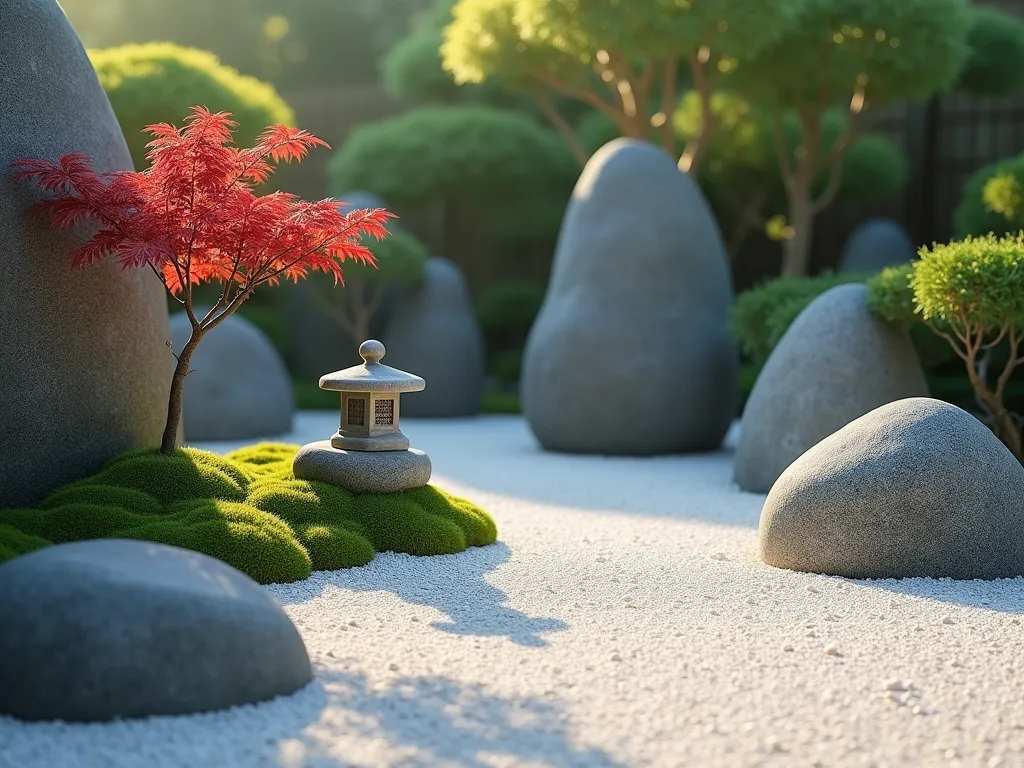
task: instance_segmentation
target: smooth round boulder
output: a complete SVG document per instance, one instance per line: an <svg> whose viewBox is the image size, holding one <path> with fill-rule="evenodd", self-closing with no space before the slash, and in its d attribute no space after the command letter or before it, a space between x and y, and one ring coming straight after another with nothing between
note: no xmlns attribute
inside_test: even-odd
<svg viewBox="0 0 1024 768"><path fill-rule="evenodd" d="M189 550L146 542L123 540L92 540L48 547L0 564L0 603L3 607L3 630L0 634L0 713L26 720L108 721L113 719L192 714L255 703L297 691L312 680L311 666L302 638L281 607L260 584L220 561Z"/></svg>
<svg viewBox="0 0 1024 768"><path fill-rule="evenodd" d="M422 284L400 302L384 334L390 365L415 373L430 383L425 390L403 395L402 414L408 417L443 418L475 416L480 412L485 378L485 345L465 277L454 263L446 259L436 257L428 259Z"/></svg>
<svg viewBox="0 0 1024 768"><path fill-rule="evenodd" d="M349 296L345 287L333 287L333 276L313 272L305 279L296 284L283 287L287 293L285 309L288 333L288 365L295 375L310 379L317 379L326 372L338 370L360 362L356 349L366 339L354 339L319 303L315 293L331 292L331 297L342 307ZM380 306L371 319L369 325L370 338L382 338L387 321L395 310L402 291L401 286L393 286L386 291ZM387 208L386 202L371 192L353 191L340 195L340 210Z"/></svg>
<svg viewBox="0 0 1024 768"><path fill-rule="evenodd" d="M916 258L916 249L912 240L901 224L889 218L872 218L857 226L847 239L841 255L839 273L874 273L880 271L886 267L910 262Z"/></svg>
<svg viewBox="0 0 1024 768"><path fill-rule="evenodd" d="M105 461L124 451L159 444L165 422L173 359L165 343L169 337L165 288L150 269L123 269L110 257L72 273L69 252L85 243L89 229L54 230L48 217L29 213L28 207L46 196L31 181L14 179L10 163L23 159L57 160L66 153L81 153L91 157L91 166L100 171L132 170L132 161L119 125L82 45L56 0L0 0L0 133L0 327L4 346L0 358L0 388L4 400L0 415L0 507L31 507L56 487L95 473Z"/></svg>
<svg viewBox="0 0 1024 768"><path fill-rule="evenodd" d="M615 455L648 455L719 449L738 408L738 353L727 327L733 293L724 244L711 209L693 179L679 171L674 159L653 144L631 139L616 139L596 152L579 178L562 225L548 289L524 350L520 389L523 412L541 447L552 451Z"/></svg>
<svg viewBox="0 0 1024 768"><path fill-rule="evenodd" d="M354 493L391 493L423 487L429 482L432 470L432 464L428 455L418 449L369 451L345 450L333 447L329 439L308 444L300 449L293 462L293 473L296 479L322 482L337 486Z"/></svg>
<svg viewBox="0 0 1024 768"><path fill-rule="evenodd" d="M185 439L190 442L239 440L278 436L291 431L295 407L291 378L277 350L263 332L242 316L234 314L206 334L193 355L184 387L182 415ZM170 322L172 340L177 351L188 341L192 328L186 313L175 313ZM196 311L200 317L208 310L201 309Z"/></svg>
<svg viewBox="0 0 1024 768"><path fill-rule="evenodd" d="M766 494L787 466L812 446L860 416L884 404L905 398L928 395L928 386L916 352L906 332L874 315L866 306L867 288L862 282L837 286L821 294L798 315L772 352L755 383L743 412L734 459L734 480L743 491Z"/></svg>
<svg viewBox="0 0 1024 768"><path fill-rule="evenodd" d="M769 492L759 520L759 555L764 562L775 567L854 578L948 577L958 579L987 579L1024 576L1024 468L1005 446L974 416L948 403L928 398L911 398L889 403L860 417L811 448L784 472Z"/></svg>

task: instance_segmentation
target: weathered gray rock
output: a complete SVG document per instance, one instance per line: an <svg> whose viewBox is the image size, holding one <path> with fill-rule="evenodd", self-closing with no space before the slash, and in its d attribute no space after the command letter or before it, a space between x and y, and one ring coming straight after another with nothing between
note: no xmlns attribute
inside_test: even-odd
<svg viewBox="0 0 1024 768"><path fill-rule="evenodd" d="M316 273L294 285L287 286L288 366L298 376L314 380L324 373L357 364L359 359L354 350L366 339L354 339L319 304L314 292L321 294L334 290L331 296L343 307L349 289L340 287L332 289L333 277ZM401 288L396 286L386 292L380 306L370 323L369 337L381 338L387 323L394 311L402 294ZM387 204L373 193L355 191L339 196L346 204L340 208L344 211L366 208L386 208Z"/></svg>
<svg viewBox="0 0 1024 768"><path fill-rule="evenodd" d="M241 316L234 314L206 334L193 355L183 394L184 437L189 442L234 440L275 436L290 432L294 411L294 396L290 377L276 349L258 328ZM170 320L171 334L175 350L180 350L189 338L191 326L186 314L177 312ZM197 310L200 316L206 312L204 308Z"/></svg>
<svg viewBox="0 0 1024 768"><path fill-rule="evenodd" d="M0 133L0 337L0 387L4 400L0 415L0 507L30 506L56 487L92 473L117 452L159 443L165 419L170 377L165 289L148 269L123 270L111 259L72 274L67 254L91 232L53 231L47 217L27 214L26 208L42 196L31 182L13 180L10 162L26 158L56 159L69 152L85 153L101 171L133 168L122 133L82 45L55 0L0 0Z"/></svg>
<svg viewBox="0 0 1024 768"><path fill-rule="evenodd" d="M876 317L866 306L867 289L863 283L837 285L814 300L794 321L771 354L757 380L745 406L734 461L734 477L741 490L765 494L790 463L816 443L869 411L895 400L929 394L920 362L906 332Z"/></svg>
<svg viewBox="0 0 1024 768"><path fill-rule="evenodd" d="M422 284L401 301L384 333L391 364L403 370L415 371L431 384L426 390L404 395L402 407L404 415L415 417L464 417L479 414L485 377L485 346L466 280L457 266L449 260L435 257L428 260Z"/></svg>
<svg viewBox="0 0 1024 768"><path fill-rule="evenodd" d="M852 232L845 244L841 255L839 273L873 273L889 266L907 263L916 258L916 249L912 240L903 227L896 221L886 218L873 218L862 223Z"/></svg>
<svg viewBox="0 0 1024 768"><path fill-rule="evenodd" d="M547 296L525 346L521 386L522 407L533 432L544 448L555 451L635 455L718 449L738 407L738 353L727 329L732 292L724 245L712 212L694 181L678 171L675 161L656 146L635 140L617 139L594 154L578 181L562 225Z"/></svg>
<svg viewBox="0 0 1024 768"><path fill-rule="evenodd" d="M0 565L0 605L4 606L3 630L0 634L0 713L28 720L104 721L109 719L196 713L257 702L296 691L313 679L310 664L302 639L285 613L268 592L245 575L214 558L175 547L129 540L95 540L48 547Z"/></svg>
<svg viewBox="0 0 1024 768"><path fill-rule="evenodd" d="M1013 577L1024 574L1024 469L993 433L973 416L950 404L928 398L912 398L889 403L862 416L812 447L783 473L769 493L760 518L759 554L768 565L854 578L948 577L962 579Z"/></svg>
<svg viewBox="0 0 1024 768"><path fill-rule="evenodd" d="M355 493L389 493L423 487L429 482L432 470L431 460L424 452L416 449L367 451L344 450L333 447L329 439L308 444L300 449L293 462L293 474L297 479L323 482L337 486Z"/></svg>

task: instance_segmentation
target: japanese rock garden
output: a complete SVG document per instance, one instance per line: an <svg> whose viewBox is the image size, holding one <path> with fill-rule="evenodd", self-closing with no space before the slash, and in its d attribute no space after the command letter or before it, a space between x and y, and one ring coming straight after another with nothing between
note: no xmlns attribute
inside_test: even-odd
<svg viewBox="0 0 1024 768"><path fill-rule="evenodd" d="M787 0L771 3L532 0L406 0L386 3L190 0L0 0L0 750L0 768L666 767L929 766L1004 768L1024 765L1019 657L1024 590L1024 147L1011 119L1024 96L1024 16L972 0Z"/></svg>

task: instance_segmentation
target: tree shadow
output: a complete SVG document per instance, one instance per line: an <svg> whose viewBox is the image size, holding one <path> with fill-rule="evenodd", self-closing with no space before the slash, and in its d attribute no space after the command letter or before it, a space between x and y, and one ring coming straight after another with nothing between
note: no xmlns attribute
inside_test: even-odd
<svg viewBox="0 0 1024 768"><path fill-rule="evenodd" d="M296 737L280 744L278 764L284 768L334 768L341 766L394 764L409 768L433 766L463 766L467 768L488 768L501 758L502 763L597 768L616 768L623 765L598 748L574 745L566 727L568 719L564 704L550 697L516 697L493 694L478 684L465 684L443 677L396 677L385 685L373 684L362 673L333 670L318 670L318 680L324 685L331 714L329 731L315 723ZM350 738L371 743L385 742L391 758L375 757L373 762L344 762ZM344 743L336 740L339 732L348 735Z"/></svg>
<svg viewBox="0 0 1024 768"><path fill-rule="evenodd" d="M279 595L271 588L272 593L284 604L301 602L329 587L360 591L389 591L408 603L431 607L446 614L450 620L433 622L431 626L441 631L461 635L506 637L515 644L526 647L543 647L548 644L542 634L566 630L567 624L559 619L533 617L508 606L508 595L485 580L484 575L511 559L511 549L504 543L499 542L483 547L474 547L456 555L417 557L392 553L380 553L368 566L331 572L317 572L305 583L311 591L303 595ZM459 589L451 589L453 578L458 578Z"/></svg>
<svg viewBox="0 0 1024 768"><path fill-rule="evenodd" d="M900 579L862 579L848 581L859 586L931 601L954 604L1008 614L1024 614L1024 577L984 580L957 580L946 578L913 577Z"/></svg>

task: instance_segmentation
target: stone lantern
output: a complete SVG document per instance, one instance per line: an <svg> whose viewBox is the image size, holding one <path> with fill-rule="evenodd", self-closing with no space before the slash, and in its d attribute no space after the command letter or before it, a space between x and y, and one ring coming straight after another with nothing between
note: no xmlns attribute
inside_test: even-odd
<svg viewBox="0 0 1024 768"><path fill-rule="evenodd" d="M329 483L353 492L394 492L421 487L428 483L432 469L431 461L423 451L411 448L409 439L402 433L399 423L401 393L424 390L426 384L422 378L379 363L385 352L384 344L375 340L369 340L360 345L359 352L365 363L322 376L319 382L320 389L341 392L340 428L329 440L318 441L302 447L292 463L295 478Z"/></svg>

